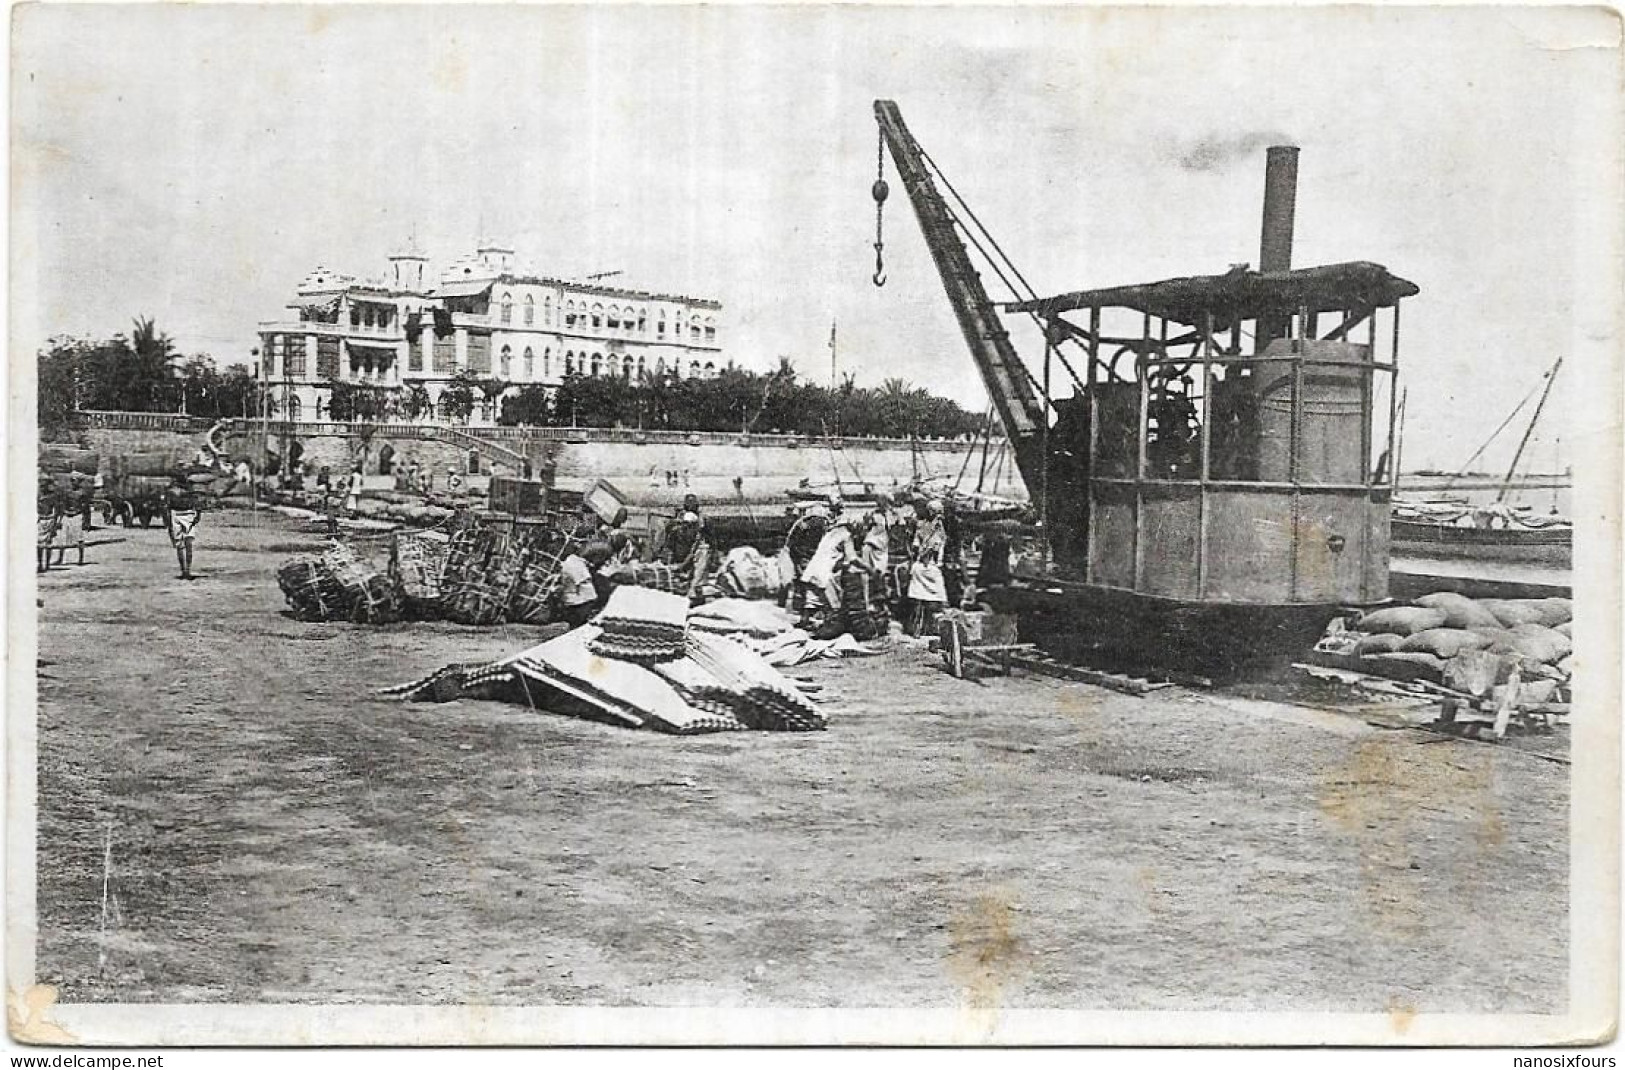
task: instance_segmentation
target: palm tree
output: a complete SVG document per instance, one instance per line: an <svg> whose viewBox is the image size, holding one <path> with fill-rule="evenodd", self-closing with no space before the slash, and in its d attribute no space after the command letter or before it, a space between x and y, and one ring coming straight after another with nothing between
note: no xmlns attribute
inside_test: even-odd
<svg viewBox="0 0 1625 1070"><path fill-rule="evenodd" d="M177 357L173 341L165 334L158 331L151 317L139 317L134 320L130 346L132 358L126 375L120 376L128 390L130 407L149 410L161 407L171 392L171 364Z"/></svg>

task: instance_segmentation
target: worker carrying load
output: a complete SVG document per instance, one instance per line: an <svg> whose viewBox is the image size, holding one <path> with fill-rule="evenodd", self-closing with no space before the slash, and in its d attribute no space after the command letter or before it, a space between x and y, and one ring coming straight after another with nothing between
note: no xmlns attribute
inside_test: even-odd
<svg viewBox="0 0 1625 1070"><path fill-rule="evenodd" d="M659 559L687 580L686 591L692 602L706 576L710 558L710 550L704 519L700 513L698 499L694 494L684 496L682 509L676 517L668 521L663 536Z"/></svg>
<svg viewBox="0 0 1625 1070"><path fill-rule="evenodd" d="M808 508L792 524L779 555L780 570L784 580L787 607L798 613L805 609L807 591L803 575L839 510L839 499L832 496L828 505L814 505Z"/></svg>
<svg viewBox="0 0 1625 1070"><path fill-rule="evenodd" d="M864 520L860 515L855 514L832 520L802 574L803 592L802 626L816 638L831 638L844 632L842 588L844 574L848 568L857 565L858 558L855 539L860 537Z"/></svg>

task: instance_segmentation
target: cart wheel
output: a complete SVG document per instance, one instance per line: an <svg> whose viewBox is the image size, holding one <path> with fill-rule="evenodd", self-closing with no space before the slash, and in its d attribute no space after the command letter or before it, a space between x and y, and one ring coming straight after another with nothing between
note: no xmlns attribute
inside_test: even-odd
<svg viewBox="0 0 1625 1070"><path fill-rule="evenodd" d="M965 678L964 649L968 639L968 634L963 623L955 618L947 618L941 624L942 653L949 672L953 677L961 679Z"/></svg>

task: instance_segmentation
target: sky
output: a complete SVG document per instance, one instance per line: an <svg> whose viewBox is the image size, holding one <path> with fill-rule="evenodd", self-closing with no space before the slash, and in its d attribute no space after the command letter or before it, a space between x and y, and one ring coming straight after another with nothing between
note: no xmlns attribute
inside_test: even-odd
<svg viewBox="0 0 1625 1070"><path fill-rule="evenodd" d="M1616 325L1587 307L1588 226L1618 219L1589 178L1616 148L1593 102L1618 84L1618 51L1583 46L1618 32L1598 11L1523 13L1477 9L614 7L61 5L14 10L13 95L12 350L28 353L56 334L104 337L150 315L188 352L247 363L258 321L277 318L298 281L314 266L374 276L411 232L440 264L471 249L481 232L512 244L521 263L553 277L620 270L616 284L720 299L726 355L761 369L788 355L806 377L828 378L830 324L839 323L839 368L867 386L898 376L982 410L988 403L893 168L885 221L886 287L872 286L877 97L896 99L914 134L1041 294L1211 272L1257 258L1265 145L1301 145L1295 264L1375 260L1422 287L1405 308L1401 356L1408 399L1405 467L1458 467L1559 357ZM1564 371L1534 444L1536 467L1550 467L1583 374ZM1517 441L1510 431L1477 468L1505 465Z"/></svg>

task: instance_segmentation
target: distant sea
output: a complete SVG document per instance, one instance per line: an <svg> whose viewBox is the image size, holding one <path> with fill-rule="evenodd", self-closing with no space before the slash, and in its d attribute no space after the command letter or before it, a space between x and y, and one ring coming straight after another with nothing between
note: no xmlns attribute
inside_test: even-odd
<svg viewBox="0 0 1625 1070"><path fill-rule="evenodd" d="M1412 474L1402 474L1400 480L1401 493L1404 497L1423 499L1441 497L1464 499L1476 504L1487 504L1494 501L1500 486L1500 477L1486 474L1457 477ZM1514 480L1506 500L1514 506L1527 505L1533 513L1546 514L1555 507L1560 516L1572 516L1572 478L1566 474L1554 476L1531 475ZM1447 492L1444 488L1453 479L1455 483Z"/></svg>

